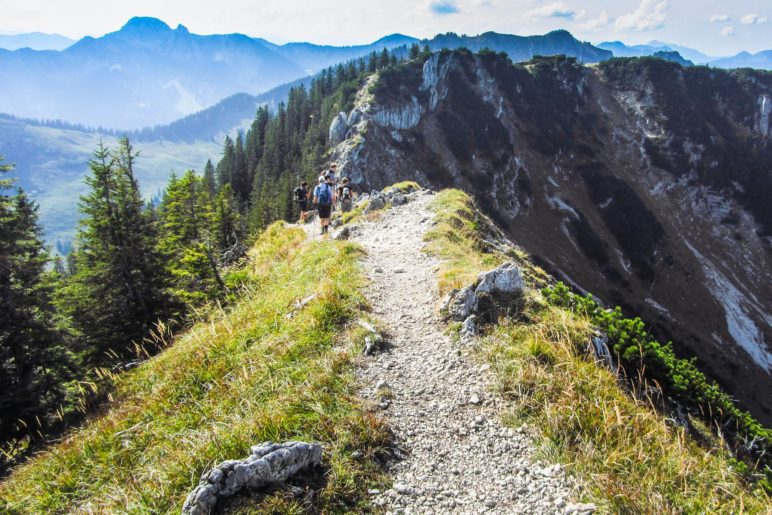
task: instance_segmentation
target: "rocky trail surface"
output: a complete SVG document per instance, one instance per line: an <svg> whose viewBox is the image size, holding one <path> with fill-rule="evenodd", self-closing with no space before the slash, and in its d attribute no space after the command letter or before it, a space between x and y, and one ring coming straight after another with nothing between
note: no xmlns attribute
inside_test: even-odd
<svg viewBox="0 0 772 515"><path fill-rule="evenodd" d="M388 464L394 487L384 491L371 490L373 504L391 513L591 513L592 507L570 503L578 496L559 465L546 465L534 460L534 445L525 431L506 428L499 420L499 414L505 403L491 391L492 378L485 365L475 362L468 346L455 343L444 333L437 307L439 302L435 276L439 261L422 251L424 234L432 225L433 216L427 207L432 198L432 193L421 191L408 196L409 203L385 211L377 221L364 222L352 228L351 239L361 244L368 253L362 264L371 282L365 291L375 315L388 330L386 349L362 359L358 371L363 397L372 400L393 429L403 458Z"/></svg>

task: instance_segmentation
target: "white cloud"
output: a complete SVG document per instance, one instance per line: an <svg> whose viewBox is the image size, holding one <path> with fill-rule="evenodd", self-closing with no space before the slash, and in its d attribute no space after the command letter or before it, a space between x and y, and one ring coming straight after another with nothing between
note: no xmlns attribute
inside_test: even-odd
<svg viewBox="0 0 772 515"><path fill-rule="evenodd" d="M749 14L744 16L740 19L741 23L746 25L757 24L762 24L767 22L768 18L765 16L761 16L757 14Z"/></svg>
<svg viewBox="0 0 772 515"><path fill-rule="evenodd" d="M611 20L605 9L600 14L598 18L590 19L583 23L577 25L576 27L577 29L591 32L598 32L603 30L607 28L611 22Z"/></svg>
<svg viewBox="0 0 772 515"><path fill-rule="evenodd" d="M731 19L728 15L724 14L713 14L709 19L710 22L716 23L727 22L731 21Z"/></svg>
<svg viewBox="0 0 772 515"><path fill-rule="evenodd" d="M525 13L525 17L529 19L554 18L576 19L579 15L576 11L564 3L562 2L556 2L544 6L540 8L534 9Z"/></svg>
<svg viewBox="0 0 772 515"><path fill-rule="evenodd" d="M626 31L642 31L655 30L664 27L666 19L666 11L669 4L669 0L642 0L638 7L634 12L621 16L616 19L615 26L617 30Z"/></svg>
<svg viewBox="0 0 772 515"><path fill-rule="evenodd" d="M735 35L735 31L733 27L729 26L728 27L724 27L720 32L721 35L727 37L733 36Z"/></svg>

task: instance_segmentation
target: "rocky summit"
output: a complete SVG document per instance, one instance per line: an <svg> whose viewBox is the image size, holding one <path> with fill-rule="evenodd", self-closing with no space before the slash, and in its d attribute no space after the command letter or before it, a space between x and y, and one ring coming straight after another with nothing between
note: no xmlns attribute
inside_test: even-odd
<svg viewBox="0 0 772 515"><path fill-rule="evenodd" d="M772 299L770 295L772 216L768 201L772 196L770 116L772 101L772 74L750 70L727 71L682 65L655 58L617 59L586 66L566 57L540 58L517 65L499 53L460 50L439 52L378 73L358 94L353 109L334 118L329 138L337 144L332 155L355 185L369 189L409 179L437 188L455 186L473 194L484 210L547 269L580 290L591 292L608 306L618 305L650 322L660 339L672 339L680 355L697 356L701 367L721 383L762 421L772 422L772 404L765 392L772 390Z"/></svg>

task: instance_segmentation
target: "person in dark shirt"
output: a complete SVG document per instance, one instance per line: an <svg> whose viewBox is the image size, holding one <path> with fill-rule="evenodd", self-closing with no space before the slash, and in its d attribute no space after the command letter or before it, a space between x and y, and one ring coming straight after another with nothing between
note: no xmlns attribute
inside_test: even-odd
<svg viewBox="0 0 772 515"><path fill-rule="evenodd" d="M300 211L300 223L305 223L309 211L308 206L309 195L308 184L305 180L294 190L295 196L295 200L298 202Z"/></svg>
<svg viewBox="0 0 772 515"><path fill-rule="evenodd" d="M319 177L319 183L314 190L313 197L314 202L317 208L321 226L321 234L326 234L328 231L332 207L334 200L335 194L330 177Z"/></svg>

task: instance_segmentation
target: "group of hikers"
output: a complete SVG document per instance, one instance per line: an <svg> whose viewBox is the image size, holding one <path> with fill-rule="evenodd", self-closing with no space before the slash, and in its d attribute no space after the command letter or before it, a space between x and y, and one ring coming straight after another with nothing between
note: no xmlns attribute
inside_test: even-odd
<svg viewBox="0 0 772 515"><path fill-rule="evenodd" d="M355 195L348 177L338 181L337 170L337 163L332 163L327 170L323 170L318 178L318 182L313 191L309 190L308 183L304 180L294 191L296 200L299 204L301 223L305 223L312 204L316 207L320 222L322 235L328 232L332 212L338 207L343 212L351 211Z"/></svg>

